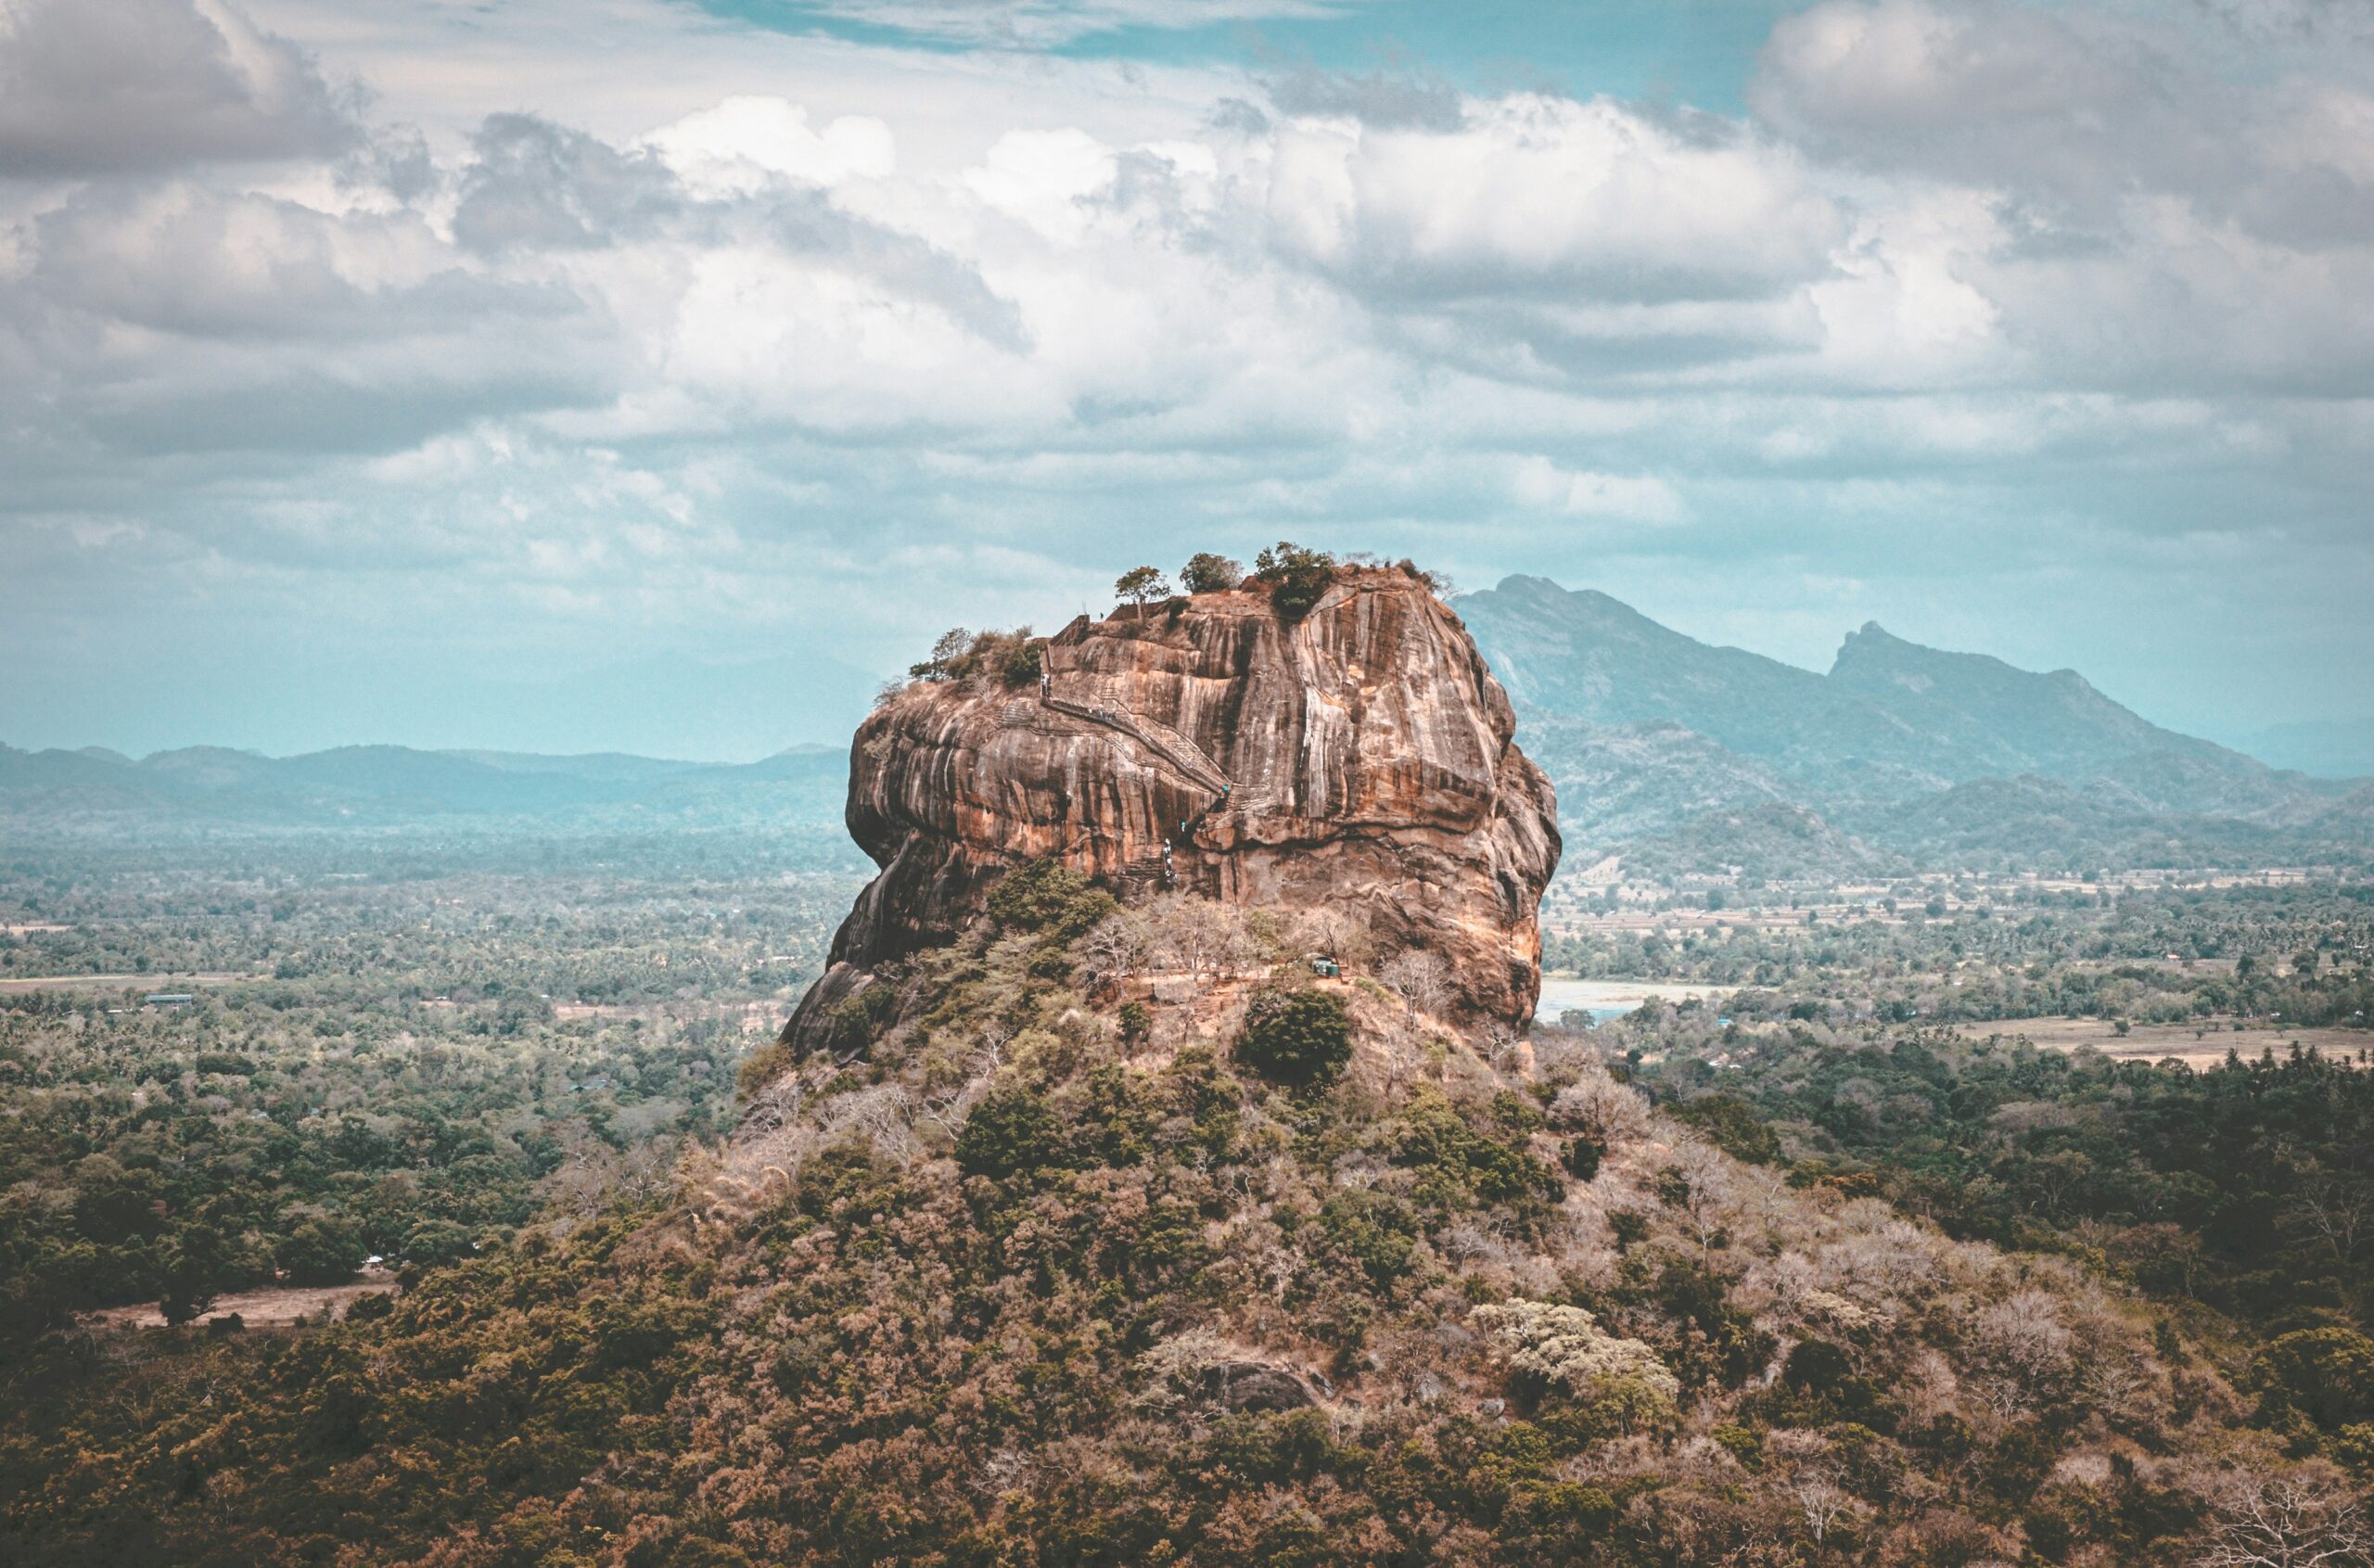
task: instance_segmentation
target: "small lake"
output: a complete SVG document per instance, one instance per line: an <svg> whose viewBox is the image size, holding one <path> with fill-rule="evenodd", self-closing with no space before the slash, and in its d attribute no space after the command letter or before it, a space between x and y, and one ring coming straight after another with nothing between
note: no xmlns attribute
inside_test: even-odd
<svg viewBox="0 0 2374 1568"><path fill-rule="evenodd" d="M1536 1015L1538 1021L1555 1025L1565 1011L1585 1011L1591 1014L1595 1025L1635 1011L1652 998L1675 1003L1688 997L1711 997L1724 988L1708 986L1623 980L1596 980L1544 975Z"/></svg>

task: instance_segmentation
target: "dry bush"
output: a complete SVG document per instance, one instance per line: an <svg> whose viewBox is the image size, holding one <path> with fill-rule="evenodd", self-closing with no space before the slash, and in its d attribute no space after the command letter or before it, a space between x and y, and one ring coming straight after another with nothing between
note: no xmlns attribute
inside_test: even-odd
<svg viewBox="0 0 2374 1568"><path fill-rule="evenodd" d="M1475 1307L1471 1319L1501 1339L1512 1368L1583 1399L1604 1396L1614 1386L1630 1384L1669 1402L1679 1394L1679 1383L1645 1342L1611 1335L1598 1327L1596 1316L1581 1307L1519 1299Z"/></svg>
<svg viewBox="0 0 2374 1568"><path fill-rule="evenodd" d="M1608 1150L1646 1139L1650 1129L1650 1103L1637 1090L1617 1082L1603 1070L1589 1072L1558 1092L1548 1110L1551 1127L1586 1135Z"/></svg>

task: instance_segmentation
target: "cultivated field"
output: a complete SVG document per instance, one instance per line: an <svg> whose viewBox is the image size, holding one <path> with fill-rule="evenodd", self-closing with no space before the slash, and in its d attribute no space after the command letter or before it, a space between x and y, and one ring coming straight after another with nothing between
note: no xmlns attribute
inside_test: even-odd
<svg viewBox="0 0 2374 1568"><path fill-rule="evenodd" d="M1959 1026L1960 1032L1972 1039L2024 1037L2040 1049L2073 1051L2088 1046L2115 1058L2154 1061L2174 1058L2202 1068L2223 1061L2230 1051L2253 1059L2269 1047L2284 1056L2293 1043L2333 1056L2354 1056L2374 1047L2374 1032L2342 1027L2271 1028L2258 1022L2237 1033L2228 1018L2181 1024L2133 1024L2125 1037L2107 1020L2080 1017L2028 1017Z"/></svg>

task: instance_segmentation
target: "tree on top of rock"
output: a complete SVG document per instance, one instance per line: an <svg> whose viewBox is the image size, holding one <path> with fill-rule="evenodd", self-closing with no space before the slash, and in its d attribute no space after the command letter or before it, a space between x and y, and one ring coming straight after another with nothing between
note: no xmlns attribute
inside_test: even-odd
<svg viewBox="0 0 2374 1568"><path fill-rule="evenodd" d="M1223 592L1235 588L1243 580L1243 568L1238 561L1212 552L1198 552L1190 558L1181 571L1181 583L1184 591L1191 594Z"/></svg>
<svg viewBox="0 0 2374 1568"><path fill-rule="evenodd" d="M1128 600L1142 607L1148 602L1171 597L1172 587L1160 570L1151 566L1140 566L1122 574L1115 582L1115 592L1117 597Z"/></svg>
<svg viewBox="0 0 2374 1568"><path fill-rule="evenodd" d="M1270 585L1271 604L1283 618L1296 619L1315 605L1333 578L1336 566L1335 558L1327 552L1301 546L1287 541L1281 541L1257 555L1255 579Z"/></svg>

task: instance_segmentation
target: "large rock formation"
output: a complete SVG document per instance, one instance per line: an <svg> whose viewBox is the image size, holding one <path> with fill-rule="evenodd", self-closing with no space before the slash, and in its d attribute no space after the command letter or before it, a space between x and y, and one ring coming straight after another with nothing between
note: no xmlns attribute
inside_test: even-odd
<svg viewBox="0 0 2374 1568"><path fill-rule="evenodd" d="M847 820L852 836L882 868L836 937L830 971L805 997L785 1035L802 1046L876 965L954 937L1003 873L1030 859L1055 856L1130 898L1172 887L1244 905L1318 907L1364 918L1379 951L1428 948L1449 962L1460 1014L1526 1021L1538 993L1538 902L1559 858L1553 794L1545 776L1512 743L1512 709L1457 618L1420 580L1398 568L1343 568L1305 615L1283 619L1261 583L1073 622L1044 647L1044 678L1014 687L995 679L912 684L867 719L853 743Z"/></svg>

